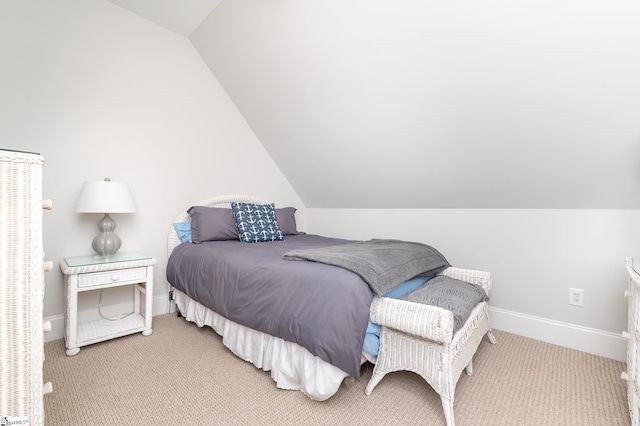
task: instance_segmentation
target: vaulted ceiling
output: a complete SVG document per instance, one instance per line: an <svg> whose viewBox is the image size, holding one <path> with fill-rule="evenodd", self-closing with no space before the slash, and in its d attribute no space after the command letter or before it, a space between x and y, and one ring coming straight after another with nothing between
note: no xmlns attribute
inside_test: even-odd
<svg viewBox="0 0 640 426"><path fill-rule="evenodd" d="M109 1L145 18L181 35L188 37L207 17L223 0L199 0L193 1L171 0L109 0Z"/></svg>
<svg viewBox="0 0 640 426"><path fill-rule="evenodd" d="M640 44L640 4L633 2L553 0L513 2L499 0L442 2L401 0L397 1L287 0L182 1L178 0L109 0L189 38L307 207L447 208L640 208L640 56L637 49Z"/></svg>

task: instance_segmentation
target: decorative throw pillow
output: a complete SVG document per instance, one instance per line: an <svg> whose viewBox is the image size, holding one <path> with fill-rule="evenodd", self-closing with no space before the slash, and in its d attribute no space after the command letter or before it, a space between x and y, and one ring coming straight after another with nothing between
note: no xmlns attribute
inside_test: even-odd
<svg viewBox="0 0 640 426"><path fill-rule="evenodd" d="M217 241L237 239L238 235L234 216L231 209L227 208L223 208L199 206L192 206L188 211L191 218L191 238L194 243L200 243L206 241Z"/></svg>
<svg viewBox="0 0 640 426"><path fill-rule="evenodd" d="M297 229L295 218L295 214L296 210L294 207L285 207L283 208L276 208L275 210L276 220L278 224L283 235L296 235L301 233Z"/></svg>
<svg viewBox="0 0 640 426"><path fill-rule="evenodd" d="M235 219L238 236L242 242L251 243L275 241L282 241L284 238L275 216L275 206L273 203L269 204L263 204L243 203L233 202L231 205Z"/></svg>

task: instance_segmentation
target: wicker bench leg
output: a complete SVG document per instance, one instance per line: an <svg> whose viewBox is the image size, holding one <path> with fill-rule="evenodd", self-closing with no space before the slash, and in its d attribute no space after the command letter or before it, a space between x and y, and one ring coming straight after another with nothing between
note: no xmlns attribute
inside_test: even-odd
<svg viewBox="0 0 640 426"><path fill-rule="evenodd" d="M453 399L448 399L444 397L441 397L442 404L444 412L446 423L447 426L455 426L453 407Z"/></svg>
<svg viewBox="0 0 640 426"><path fill-rule="evenodd" d="M376 374L375 369L374 367L374 372L365 389L365 393L366 395L370 395L379 382L380 382L385 375L387 373L380 373Z"/></svg>
<svg viewBox="0 0 640 426"><path fill-rule="evenodd" d="M466 373L468 376L472 376L473 374L473 360L470 360L466 367L465 368Z"/></svg>

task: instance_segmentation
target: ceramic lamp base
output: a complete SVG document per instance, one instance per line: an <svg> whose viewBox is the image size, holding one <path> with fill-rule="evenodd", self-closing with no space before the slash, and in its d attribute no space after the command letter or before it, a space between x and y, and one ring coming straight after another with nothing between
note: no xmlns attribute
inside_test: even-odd
<svg viewBox="0 0 640 426"><path fill-rule="evenodd" d="M104 217L98 221L98 228L101 232L92 240L92 248L99 256L104 257L113 256L121 246L121 240L119 236L115 234L114 230L117 225L107 212Z"/></svg>

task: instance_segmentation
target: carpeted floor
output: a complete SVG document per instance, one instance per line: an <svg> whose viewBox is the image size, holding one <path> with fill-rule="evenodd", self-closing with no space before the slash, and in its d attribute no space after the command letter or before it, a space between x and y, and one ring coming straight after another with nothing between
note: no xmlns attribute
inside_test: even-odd
<svg viewBox="0 0 640 426"><path fill-rule="evenodd" d="M238 358L222 345L221 338L209 328L199 328L172 313L153 318L153 334L147 338L137 334L85 347L74 357L66 357L63 340L45 343L44 379L53 383L54 392L44 396L46 425L405 425L445 425L444 417L439 397L418 375L408 372L388 374L369 397L363 392L374 366L364 364L360 381L347 380L333 397L323 402L312 401L300 392L277 389L269 374ZM454 406L455 418L457 426L506 425L582 425L629 425L625 383L620 379L625 363L549 344L496 330L497 345L492 345L484 339L474 359L474 375L469 377L463 372L457 386Z"/></svg>

